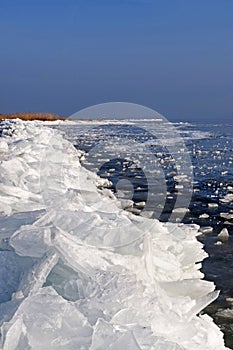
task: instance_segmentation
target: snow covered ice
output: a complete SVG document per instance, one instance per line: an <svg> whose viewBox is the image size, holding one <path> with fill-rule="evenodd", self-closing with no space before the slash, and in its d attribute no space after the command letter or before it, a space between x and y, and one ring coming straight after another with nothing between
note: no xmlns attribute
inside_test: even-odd
<svg viewBox="0 0 233 350"><path fill-rule="evenodd" d="M196 238L199 233L198 226L166 223L138 216L124 210L124 204L103 186L107 182L83 167L78 160L82 155L59 131L52 129L40 122L24 122L18 121L4 122L0 148L1 171L0 198L1 224L9 216L15 224L1 228L0 274L1 282L0 290L1 350L49 349L82 350L122 349L133 350L218 350L225 349L222 333L209 316L202 313L203 309L218 297L214 284L204 280L200 269L202 260L207 256L202 245ZM25 222L31 216L31 223ZM16 215L21 215L22 220L18 219Z"/></svg>

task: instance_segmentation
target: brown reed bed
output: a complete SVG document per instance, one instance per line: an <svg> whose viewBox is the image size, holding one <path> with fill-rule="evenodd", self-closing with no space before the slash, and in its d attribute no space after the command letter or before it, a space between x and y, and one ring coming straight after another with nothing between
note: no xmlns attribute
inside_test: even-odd
<svg viewBox="0 0 233 350"><path fill-rule="evenodd" d="M26 113L22 113L4 114L0 114L0 120L7 119L18 119L16 118L26 121L31 121L35 120L46 121L50 121L63 120L67 119L65 117L61 117L57 115L49 113L33 113L30 112Z"/></svg>

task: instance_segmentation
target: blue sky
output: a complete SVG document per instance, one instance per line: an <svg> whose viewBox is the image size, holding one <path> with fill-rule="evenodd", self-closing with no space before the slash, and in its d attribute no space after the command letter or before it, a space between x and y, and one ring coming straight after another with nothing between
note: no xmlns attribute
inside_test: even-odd
<svg viewBox="0 0 233 350"><path fill-rule="evenodd" d="M26 111L52 112L67 116L81 109L97 103L116 101L134 102L153 108L171 120L212 121L233 121L233 0L227 0L53 0L0 0L0 42L1 54L0 75L1 79L0 96L0 113L8 113Z"/></svg>

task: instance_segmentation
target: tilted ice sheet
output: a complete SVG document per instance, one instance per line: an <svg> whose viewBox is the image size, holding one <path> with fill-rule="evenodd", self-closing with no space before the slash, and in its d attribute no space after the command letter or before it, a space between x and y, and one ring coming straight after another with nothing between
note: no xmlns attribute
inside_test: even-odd
<svg viewBox="0 0 233 350"><path fill-rule="evenodd" d="M61 133L44 126L41 122L5 122L1 146L1 183L0 188L1 202L1 210L6 216L18 212L42 210L34 222L16 226L14 230L3 231L2 236L9 252L1 252L1 278L6 290L0 289L4 296L1 300L1 348L5 350L46 349L99 349L188 350L219 350L224 349L223 335L209 316L198 314L218 296L213 283L203 280L203 275L200 271L201 262L206 256L201 243L197 242L198 227L174 224L164 224L159 221L136 216L124 210L121 204L108 189L101 189L105 181L81 166L79 160L82 153L78 151L66 140Z"/></svg>

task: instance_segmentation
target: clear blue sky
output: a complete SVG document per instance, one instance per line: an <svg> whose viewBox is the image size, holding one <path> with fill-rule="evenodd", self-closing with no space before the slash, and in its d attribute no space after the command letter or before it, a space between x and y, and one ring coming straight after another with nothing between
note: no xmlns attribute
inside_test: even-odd
<svg viewBox="0 0 233 350"><path fill-rule="evenodd" d="M68 116L80 109L94 104L112 101L126 101L145 105L156 110L171 120L177 119L202 121L233 120L233 0L53 0L0 0L0 7L0 80L0 113L8 113L24 111L46 111Z"/></svg>

